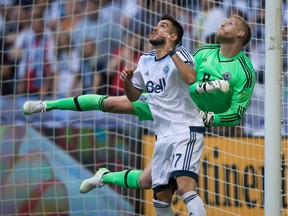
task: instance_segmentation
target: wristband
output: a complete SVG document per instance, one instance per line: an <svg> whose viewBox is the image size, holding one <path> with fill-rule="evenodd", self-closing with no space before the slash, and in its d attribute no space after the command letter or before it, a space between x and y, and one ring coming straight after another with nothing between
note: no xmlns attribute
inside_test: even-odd
<svg viewBox="0 0 288 216"><path fill-rule="evenodd" d="M173 50L169 51L168 55L171 57L176 53L176 50Z"/></svg>

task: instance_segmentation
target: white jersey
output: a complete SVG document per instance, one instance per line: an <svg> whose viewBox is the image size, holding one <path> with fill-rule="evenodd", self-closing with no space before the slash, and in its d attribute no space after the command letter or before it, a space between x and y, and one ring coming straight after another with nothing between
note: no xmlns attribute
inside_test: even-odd
<svg viewBox="0 0 288 216"><path fill-rule="evenodd" d="M154 127L157 137L159 138L170 135L174 135L176 133L189 132L189 126L203 126L203 122L198 113L198 109L192 100L189 91L189 85L184 82L177 69L171 57L167 55L160 59L156 60L156 51L154 50L143 54L139 61L132 80L133 84L136 88L141 89L149 94L149 104L154 120ZM178 47L176 53L184 62L194 67L194 59L184 47Z"/></svg>

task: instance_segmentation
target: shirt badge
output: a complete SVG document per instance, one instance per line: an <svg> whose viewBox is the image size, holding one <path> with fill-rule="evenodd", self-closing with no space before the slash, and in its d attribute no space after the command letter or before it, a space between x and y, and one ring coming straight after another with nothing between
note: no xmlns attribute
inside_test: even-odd
<svg viewBox="0 0 288 216"><path fill-rule="evenodd" d="M167 64L166 64L163 69L164 74L167 75L170 69L170 66Z"/></svg>
<svg viewBox="0 0 288 216"><path fill-rule="evenodd" d="M146 103L148 101L148 97L145 95L141 95L139 99L138 100L143 103Z"/></svg>
<svg viewBox="0 0 288 216"><path fill-rule="evenodd" d="M231 79L231 75L230 72L225 72L227 73L222 74L223 79L229 81Z"/></svg>

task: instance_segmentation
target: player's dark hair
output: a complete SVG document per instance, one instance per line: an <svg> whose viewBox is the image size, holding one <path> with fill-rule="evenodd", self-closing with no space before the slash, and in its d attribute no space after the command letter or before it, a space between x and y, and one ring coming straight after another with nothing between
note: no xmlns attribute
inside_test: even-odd
<svg viewBox="0 0 288 216"><path fill-rule="evenodd" d="M184 32L184 30L182 26L175 18L168 14L164 14L161 18L161 20L167 20L171 21L173 25L176 29L178 38L177 39L175 42L177 45L180 42L183 36Z"/></svg>

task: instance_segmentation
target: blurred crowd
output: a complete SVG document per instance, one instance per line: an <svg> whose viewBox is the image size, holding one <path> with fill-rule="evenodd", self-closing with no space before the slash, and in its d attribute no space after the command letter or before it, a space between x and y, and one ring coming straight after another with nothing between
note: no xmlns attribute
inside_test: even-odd
<svg viewBox="0 0 288 216"><path fill-rule="evenodd" d="M260 113L264 106L265 28L265 0L125 0L25 0L0 0L0 41L1 45L0 60L0 81L1 97L5 97L10 95L38 97L43 100L46 96L54 99L92 93L100 94L123 95L123 86L119 79L119 73L124 67L135 68L140 55L151 48L147 42L152 28L164 13L172 14L183 24L185 31L181 44L191 51L206 43L215 43L215 33L223 21L234 13L240 15L250 22L252 29L252 39L245 51L253 63L257 77L257 82L254 93L250 113ZM283 95L287 97L287 40L288 34L287 1L283 0L283 7ZM256 116L251 115L251 121L261 122L261 119L252 119ZM246 120L247 128L249 128L249 120Z"/></svg>

